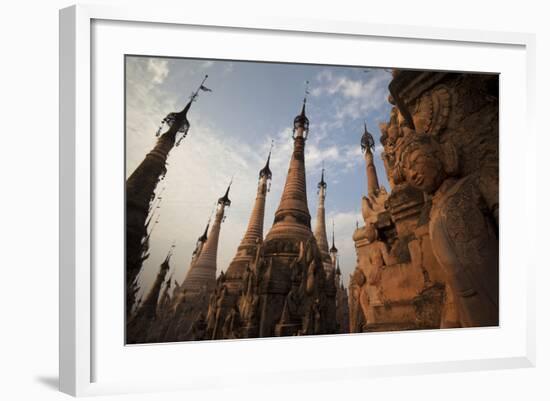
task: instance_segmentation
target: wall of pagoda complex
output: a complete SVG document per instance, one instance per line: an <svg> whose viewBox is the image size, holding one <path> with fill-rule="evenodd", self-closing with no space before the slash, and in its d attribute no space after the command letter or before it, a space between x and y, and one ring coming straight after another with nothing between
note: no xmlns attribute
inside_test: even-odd
<svg viewBox="0 0 550 401"><path fill-rule="evenodd" d="M498 323L498 76L492 75L406 71L395 70L391 81L389 101L393 106L387 123L380 124L383 162L391 191L369 187L369 194L361 199L364 222L353 234L357 255L357 266L351 277L349 291L350 327L352 332L397 330L494 325ZM422 163L431 165L426 174L420 177L415 174ZM435 183L433 188L428 188L427 181ZM369 171L369 157L367 157L367 175ZM434 149L432 155L426 149Z"/></svg>

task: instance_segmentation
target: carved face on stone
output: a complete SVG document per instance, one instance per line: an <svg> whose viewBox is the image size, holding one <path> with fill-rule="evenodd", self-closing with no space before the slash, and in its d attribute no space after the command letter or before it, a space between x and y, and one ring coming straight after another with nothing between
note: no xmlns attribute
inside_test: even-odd
<svg viewBox="0 0 550 401"><path fill-rule="evenodd" d="M424 143L407 152L402 161L402 169L405 180L411 185L429 194L434 193L441 185L445 178L445 171L444 166L440 159L436 147L428 143Z"/></svg>

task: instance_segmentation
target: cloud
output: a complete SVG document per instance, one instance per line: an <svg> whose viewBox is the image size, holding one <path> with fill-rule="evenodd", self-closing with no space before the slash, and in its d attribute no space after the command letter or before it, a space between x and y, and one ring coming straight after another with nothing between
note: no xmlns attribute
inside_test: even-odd
<svg viewBox="0 0 550 401"><path fill-rule="evenodd" d="M157 84L162 84L168 75L169 73L168 60L163 59L149 58L148 61L147 68L152 74L151 81Z"/></svg>
<svg viewBox="0 0 550 401"><path fill-rule="evenodd" d="M331 77L326 80L326 85L317 88L314 92L314 96L319 96L327 94L332 95L339 93L345 97L350 98L355 98L355 99L363 97L364 93L367 88L367 84L361 81L357 80L353 80L348 77L343 76L337 77Z"/></svg>
<svg viewBox="0 0 550 401"><path fill-rule="evenodd" d="M307 144L306 149L305 156L306 170L310 171L314 171L319 169L323 162L337 162L341 159L340 156L340 152L339 148L335 145L326 147L320 147L314 144Z"/></svg>
<svg viewBox="0 0 550 401"><path fill-rule="evenodd" d="M364 163L364 158L360 146L346 146L343 150L343 154L342 161L344 165L344 172L348 172L355 168L359 164Z"/></svg>
<svg viewBox="0 0 550 401"><path fill-rule="evenodd" d="M387 88L391 76L388 72L378 69L363 70L369 73L362 72L354 78L348 75L340 74L335 74L332 70L324 69L318 73L315 79L315 86L311 92L314 97L328 97L334 99L333 104L334 112L330 114L342 125L344 120L349 119L355 120L364 118L367 112L378 112L386 106ZM332 124L337 123L332 120Z"/></svg>
<svg viewBox="0 0 550 401"><path fill-rule="evenodd" d="M155 83L157 72L150 64L151 60L155 63L160 59L148 59L136 57L128 57L126 61L126 134L127 138L126 147L126 172L128 176L143 159L146 152L154 146L156 139L154 135L159 126L162 119L170 112L176 110L176 96L161 90L159 85Z"/></svg>

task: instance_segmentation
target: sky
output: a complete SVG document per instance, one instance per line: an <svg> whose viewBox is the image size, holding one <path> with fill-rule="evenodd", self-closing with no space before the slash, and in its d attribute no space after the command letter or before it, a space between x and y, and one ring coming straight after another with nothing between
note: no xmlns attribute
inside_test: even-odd
<svg viewBox="0 0 550 401"><path fill-rule="evenodd" d="M375 163L380 183L390 190L380 156L381 149L379 123L389 120L388 85L392 75L389 70L364 67L331 66L220 60L206 60L126 56L126 178L131 174L156 143L155 134L162 120L168 113L182 110L205 75L209 76L205 84L212 92L201 92L188 113L190 128L188 135L169 155L166 175L157 188L157 193L162 192L162 201L156 211L158 218L150 237L150 256L144 263L140 279L142 291L148 290L171 246L175 244L170 273L180 284L186 275L197 238L201 235L217 201L233 177L230 198L232 202L226 213L227 218L222 225L218 249L217 274L226 270L244 234L256 194L259 171L264 165L273 140L271 164L273 178L267 198L264 225L264 237L272 226L274 215L280 200L293 147L292 133L293 121L301 109L307 80L310 84L306 112L310 122L305 157L308 204L314 230L317 205L317 185L324 164L327 185L326 210L327 233L330 245L333 220L336 241L345 286L357 262L352 235L358 221L362 225L361 198L367 191L365 164L360 145L364 122L375 139Z"/></svg>

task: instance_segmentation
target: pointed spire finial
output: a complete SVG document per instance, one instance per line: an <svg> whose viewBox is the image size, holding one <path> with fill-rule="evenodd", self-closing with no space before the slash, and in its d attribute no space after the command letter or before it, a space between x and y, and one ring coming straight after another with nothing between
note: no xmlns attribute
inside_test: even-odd
<svg viewBox="0 0 550 401"><path fill-rule="evenodd" d="M307 96L310 94L309 89L309 82L310 81L306 80L305 85L305 90L303 104L301 115L304 116L305 116L305 108L307 100Z"/></svg>
<svg viewBox="0 0 550 401"><path fill-rule="evenodd" d="M265 166L260 170L259 174L259 178L266 177L269 181L272 177L272 173L269 166L270 163L270 159L273 147L274 142L272 138L268 157Z"/></svg>
<svg viewBox="0 0 550 401"><path fill-rule="evenodd" d="M322 189L321 188L325 189L327 188L327 184L324 179L324 174L325 170L324 165L324 160L322 163L322 173L320 182L318 184L318 189Z"/></svg>
<svg viewBox="0 0 550 401"><path fill-rule="evenodd" d="M334 222L334 218L332 221L332 245L329 251L331 253L337 253L338 251L338 250L335 246L335 233Z"/></svg>
<svg viewBox="0 0 550 401"><path fill-rule="evenodd" d="M179 146L182 139L186 137L190 127L190 124L187 118L187 114L192 104L197 98L201 90L207 92L212 92L212 90L204 86L205 82L209 75L205 75L198 88L191 94L189 102L186 105L180 112L174 113L170 113L162 120L161 125L157 131L156 136L160 136L160 133L164 124L167 124L171 129L167 132L171 132L174 136L179 133L183 134L176 141L176 146Z"/></svg>
<svg viewBox="0 0 550 401"><path fill-rule="evenodd" d="M306 80L305 85L304 96L302 108L300 116L305 117L305 111L307 100L307 96L310 94L309 89L309 82L310 81Z"/></svg>
<svg viewBox="0 0 550 401"><path fill-rule="evenodd" d="M192 93L190 97L190 100L186 107L188 109L190 106L192 102L196 101L196 99L198 96L200 91L202 90L206 92L212 92L212 90L204 86L204 84L206 80L208 77L208 75L206 74L203 79L198 88L193 92Z"/></svg>
<svg viewBox="0 0 550 401"><path fill-rule="evenodd" d="M364 126L364 130L363 134L361 138L361 150L364 152L369 152L373 149L375 144L372 135L368 132L367 127L366 121L365 119Z"/></svg>
<svg viewBox="0 0 550 401"><path fill-rule="evenodd" d="M303 136L306 140L309 128L309 121L306 115L305 111L307 99L307 95L309 94L309 81L306 81L305 93L301 112L294 120L294 129L293 138L295 138L294 134L297 128L303 128L304 135Z"/></svg>
<svg viewBox="0 0 550 401"><path fill-rule="evenodd" d="M233 176L232 176L228 186L225 193L223 197L219 198L217 203L219 204L223 204L225 206L229 206L231 205L231 201L229 198L229 192L232 184L233 178Z"/></svg>

